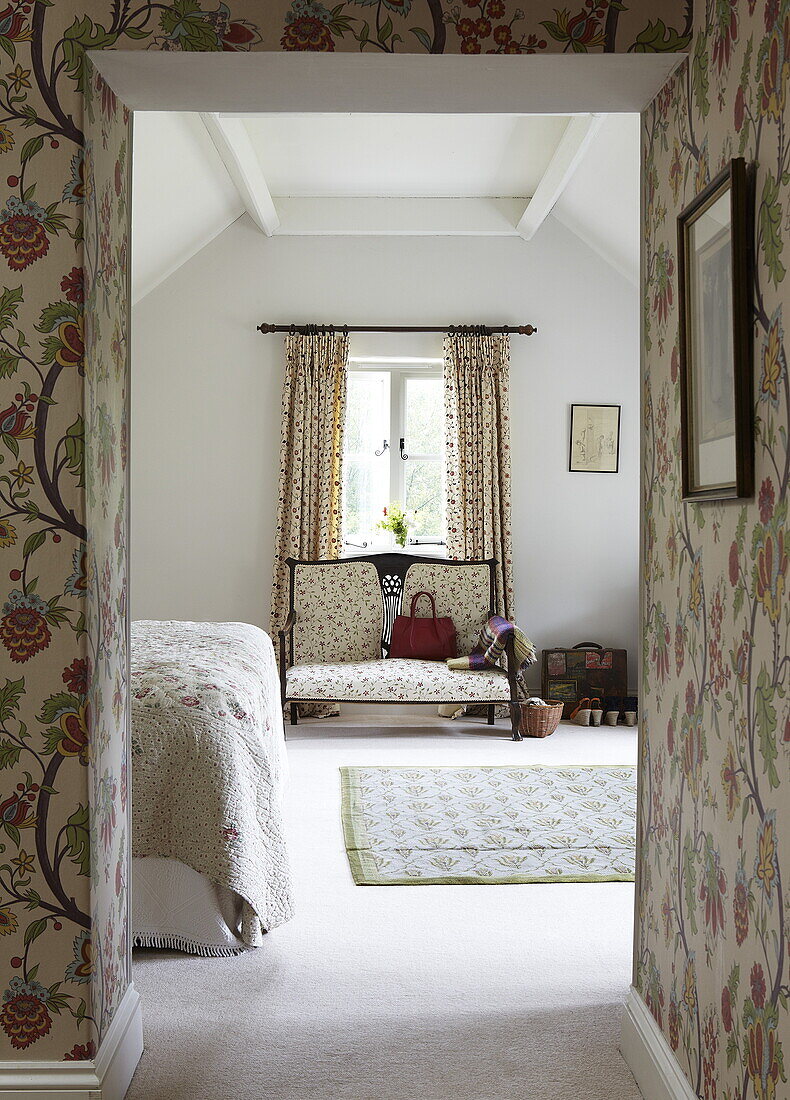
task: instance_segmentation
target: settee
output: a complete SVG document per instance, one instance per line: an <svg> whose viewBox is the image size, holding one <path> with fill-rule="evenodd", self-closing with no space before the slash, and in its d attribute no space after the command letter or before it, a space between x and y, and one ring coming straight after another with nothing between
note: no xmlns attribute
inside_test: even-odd
<svg viewBox="0 0 790 1100"><path fill-rule="evenodd" d="M486 704L489 724L493 724L496 704L509 703L513 740L520 740L517 669L512 639L506 644L506 666L480 670L450 670L444 662L388 657L393 623L403 607L408 612L413 594L424 590L434 595L437 616L451 616L456 629L458 655L470 654L482 627L495 608L495 561L457 561L395 553L382 553L337 560L306 561L289 558L290 591L289 614L279 634L282 705L290 708L291 725L298 722L298 703Z"/></svg>

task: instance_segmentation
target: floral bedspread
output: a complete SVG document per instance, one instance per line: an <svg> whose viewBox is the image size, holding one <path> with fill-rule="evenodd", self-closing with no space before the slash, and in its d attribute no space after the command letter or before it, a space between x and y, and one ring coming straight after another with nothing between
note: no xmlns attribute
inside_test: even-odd
<svg viewBox="0 0 790 1100"><path fill-rule="evenodd" d="M279 684L271 638L259 628L243 623L203 623L143 620L131 623L132 766L133 784L132 850L135 857L162 857L180 860L217 884L233 890L244 900L241 937L248 946L260 946L263 933L287 921L292 916L292 892L281 810L286 764Z"/></svg>

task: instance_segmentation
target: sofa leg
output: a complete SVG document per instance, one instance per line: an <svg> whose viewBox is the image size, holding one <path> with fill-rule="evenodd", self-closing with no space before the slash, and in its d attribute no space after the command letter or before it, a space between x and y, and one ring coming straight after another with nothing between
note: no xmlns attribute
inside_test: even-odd
<svg viewBox="0 0 790 1100"><path fill-rule="evenodd" d="M298 723L298 705L292 702L290 705L290 724L295 727Z"/></svg>
<svg viewBox="0 0 790 1100"><path fill-rule="evenodd" d="M487 724L490 726L494 725L495 719L495 705L492 704L487 707Z"/></svg>
<svg viewBox="0 0 790 1100"><path fill-rule="evenodd" d="M512 740L517 742L523 740L519 727L520 725L520 707L518 703L511 702L510 706L512 733Z"/></svg>

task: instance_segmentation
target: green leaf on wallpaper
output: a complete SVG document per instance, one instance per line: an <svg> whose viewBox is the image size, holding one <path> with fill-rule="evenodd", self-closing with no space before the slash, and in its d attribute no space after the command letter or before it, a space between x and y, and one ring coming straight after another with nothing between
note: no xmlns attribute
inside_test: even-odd
<svg viewBox="0 0 790 1100"><path fill-rule="evenodd" d="M6 328L11 322L16 320L18 308L23 299L23 289L21 286L14 289L4 288L2 294L0 294L0 331Z"/></svg>
<svg viewBox="0 0 790 1100"><path fill-rule="evenodd" d="M690 832L687 832L684 844L683 875L685 891L686 907L689 924L693 933L697 934L697 928L695 914L696 892L696 883L695 854Z"/></svg>
<svg viewBox="0 0 790 1100"><path fill-rule="evenodd" d="M23 549L23 557L27 558L31 555L46 542L46 533L40 530L31 534L25 541Z"/></svg>
<svg viewBox="0 0 790 1100"><path fill-rule="evenodd" d="M20 156L21 161L23 165L43 149L44 141L43 136L38 136L30 139L23 145Z"/></svg>
<svg viewBox="0 0 790 1100"><path fill-rule="evenodd" d="M20 362L20 357L14 354L10 351L6 349L0 349L0 378L7 378L12 376L18 369Z"/></svg>
<svg viewBox="0 0 790 1100"><path fill-rule="evenodd" d="M745 587L743 584L739 584L735 591L735 594L733 604L733 612L734 618L738 616L742 608L745 596Z"/></svg>
<svg viewBox="0 0 790 1100"><path fill-rule="evenodd" d="M42 918L31 923L25 931L24 938L24 943L26 947L46 930L48 923L47 918Z"/></svg>
<svg viewBox="0 0 790 1100"><path fill-rule="evenodd" d="M218 51L222 48L213 25L206 17L196 0L175 0L171 9L165 9L160 16L160 27L168 37L177 38L183 50L198 52Z"/></svg>
<svg viewBox="0 0 790 1100"><path fill-rule="evenodd" d="M695 524L699 530L704 529L706 520L705 519L705 515L701 506L699 503L692 503L691 508L694 518Z"/></svg>
<svg viewBox="0 0 790 1100"><path fill-rule="evenodd" d="M736 541L738 542L738 546L742 549L744 540L747 517L747 511L746 507L743 507L740 512L738 522L736 528Z"/></svg>
<svg viewBox="0 0 790 1100"><path fill-rule="evenodd" d="M25 691L25 681L23 677L16 681L6 680L5 684L0 690L0 721L6 721L15 714L18 709L20 699Z"/></svg>
<svg viewBox="0 0 790 1100"><path fill-rule="evenodd" d="M379 30L377 36L379 42L383 44L391 34L393 29L392 21L389 17Z"/></svg>
<svg viewBox="0 0 790 1100"><path fill-rule="evenodd" d="M0 770L14 766L18 763L22 747L7 739L3 739L0 743Z"/></svg>
<svg viewBox="0 0 790 1100"><path fill-rule="evenodd" d="M783 248L781 224L782 220L782 209L779 199L779 186L770 171L766 175L759 208L759 228L764 258L771 278L776 286L784 279L786 270L780 259Z"/></svg>
<svg viewBox="0 0 790 1100"><path fill-rule="evenodd" d="M661 19L657 19L655 23L649 21L646 27L640 32L631 48L631 52L674 52L683 51L690 41L690 34L680 34L673 28L666 25Z"/></svg>
<svg viewBox="0 0 790 1100"><path fill-rule="evenodd" d="M778 753L775 734L777 723L777 713L773 705L774 689L764 663L760 669L755 696L755 708L760 750L768 777L770 788L779 787L779 779L775 764Z"/></svg>
<svg viewBox="0 0 790 1100"><path fill-rule="evenodd" d="M415 36L427 52L431 52L433 43L430 36L427 31L422 28L410 28L411 31Z"/></svg>
<svg viewBox="0 0 790 1100"><path fill-rule="evenodd" d="M39 720L46 724L55 722L63 712L77 711L81 702L76 695L65 692L58 692L47 699L42 705Z"/></svg>
<svg viewBox="0 0 790 1100"><path fill-rule="evenodd" d="M740 1051L735 1036L734 1032L731 1032L728 1038L727 1045L727 1065L728 1069L732 1067L732 1065L741 1060L740 1055Z"/></svg>
<svg viewBox="0 0 790 1100"><path fill-rule="evenodd" d="M710 104L708 96L709 91L707 33L697 37L692 62L692 87L694 96L700 115L704 118L709 114Z"/></svg>
<svg viewBox="0 0 790 1100"><path fill-rule="evenodd" d="M85 51L91 49L105 49L113 45L117 39L117 34L108 31L100 25L94 24L87 15L81 19L77 18L64 33L62 43L63 63L68 75L76 84L79 91L85 93L87 85L87 68Z"/></svg>
<svg viewBox="0 0 790 1100"><path fill-rule="evenodd" d="M82 417L78 416L74 423L68 428L64 440L64 447L67 467L77 478L78 487L84 487L84 423Z"/></svg>
<svg viewBox="0 0 790 1100"><path fill-rule="evenodd" d="M86 876L90 875L90 858L89 819L87 807L80 804L77 809L67 820L65 835L67 846L66 851L74 864L78 866L80 874Z"/></svg>

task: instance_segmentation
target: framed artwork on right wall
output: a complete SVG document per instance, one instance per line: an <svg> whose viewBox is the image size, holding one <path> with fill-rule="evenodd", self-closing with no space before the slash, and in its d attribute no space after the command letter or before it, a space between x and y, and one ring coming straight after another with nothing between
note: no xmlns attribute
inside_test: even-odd
<svg viewBox="0 0 790 1100"><path fill-rule="evenodd" d="M735 158L678 216L679 327L682 477L684 500L717 500L753 496L752 293L751 229L753 220L752 181L743 158Z"/></svg>

